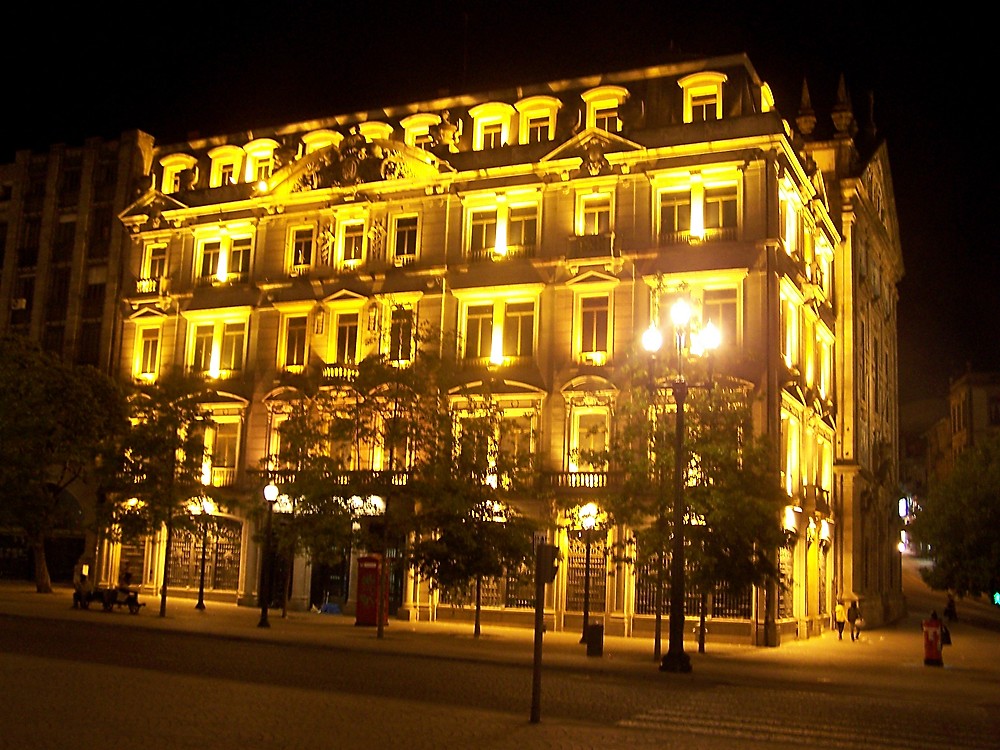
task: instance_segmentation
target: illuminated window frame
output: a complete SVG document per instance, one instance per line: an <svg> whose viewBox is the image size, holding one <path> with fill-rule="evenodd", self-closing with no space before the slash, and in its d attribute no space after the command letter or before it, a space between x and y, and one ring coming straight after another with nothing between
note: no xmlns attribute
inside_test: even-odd
<svg viewBox="0 0 1000 750"><path fill-rule="evenodd" d="M243 427L242 420L239 416L212 414L211 422L204 430L204 452L202 464L202 483L207 486L225 487L235 485L236 475L240 462ZM224 431L232 442L231 462L220 463L217 448L220 441L219 437Z"/></svg>
<svg viewBox="0 0 1000 750"><path fill-rule="evenodd" d="M473 151L484 151L485 130L488 125L500 125L500 145L506 145L511 143L511 126L513 117L516 111L514 107L508 104L499 102L488 102L470 108L469 116L473 118Z"/></svg>
<svg viewBox="0 0 1000 750"><path fill-rule="evenodd" d="M227 144L211 150L207 153L211 160L210 183L211 188L223 187L223 175L230 175L229 184L236 184L242 171L246 154L242 148L231 144Z"/></svg>
<svg viewBox="0 0 1000 750"><path fill-rule="evenodd" d="M402 119L399 124L404 130L404 143L409 146L419 148L428 148L431 144L430 128L441 123L440 115L428 113L418 113Z"/></svg>
<svg viewBox="0 0 1000 750"><path fill-rule="evenodd" d="M162 169L160 191L166 194L177 193L183 186L179 183L181 174L186 170L195 170L195 178L197 182L197 158L191 155L178 153L165 156L159 162Z"/></svg>
<svg viewBox="0 0 1000 750"><path fill-rule="evenodd" d="M266 182L271 176L274 165L274 152L279 144L271 138L260 138L245 144L243 151L247 155L244 179L247 183L253 183Z"/></svg>
<svg viewBox="0 0 1000 750"><path fill-rule="evenodd" d="M779 321L781 352L786 367L796 369L800 366L800 354L801 328L800 311L803 303L800 293L786 280L782 280L779 296Z"/></svg>
<svg viewBox="0 0 1000 750"><path fill-rule="evenodd" d="M522 145L534 142L546 142L554 140L556 131L557 113L562 105L561 101L554 97L544 96L533 96L518 101L514 106L518 114L518 143ZM540 133L543 137L539 138L532 138L532 131ZM532 124L540 126L533 129Z"/></svg>
<svg viewBox="0 0 1000 750"><path fill-rule="evenodd" d="M282 310L281 316L280 339L278 345L278 367L284 371L297 374L304 372L310 356L310 312L311 304L297 308L287 308ZM297 326L301 320L302 324L301 333L303 337L300 362L290 361L289 350L293 321Z"/></svg>
<svg viewBox="0 0 1000 750"><path fill-rule="evenodd" d="M162 328L158 321L156 325L140 325L136 327L135 334L132 373L135 381L153 382L158 378L162 357Z"/></svg>
<svg viewBox="0 0 1000 750"><path fill-rule="evenodd" d="M404 213L393 216L391 224L391 234L389 240L393 261L396 266L404 266L413 263L418 256L420 245L420 232L421 226L419 214L414 213ZM399 242L405 238L405 249L409 251L400 253ZM401 232L401 225L406 222L406 230ZM412 247L410 240L412 233ZM410 228L412 224L412 232Z"/></svg>
<svg viewBox="0 0 1000 750"><path fill-rule="evenodd" d="M247 348L249 337L249 329L250 307L239 307L182 313L188 322L185 352L185 367L188 372L212 379L227 379L244 371L247 366ZM242 345L240 353L240 367L231 369L222 368L223 349L227 338L227 326L242 326ZM195 370L195 357L199 328L211 328L211 342L208 366L205 370Z"/></svg>
<svg viewBox="0 0 1000 750"><path fill-rule="evenodd" d="M628 90L622 87L609 85L593 88L580 95L586 105L585 125L587 129L597 127L597 118L598 114L612 109L616 110L616 127L612 129L604 128L609 132L621 133L622 123L620 117L620 108L630 96Z"/></svg>
<svg viewBox="0 0 1000 750"><path fill-rule="evenodd" d="M325 148L332 145L338 146L343 139L343 135L335 131L324 129L320 129L304 134L301 139L301 155L305 156Z"/></svg>
<svg viewBox="0 0 1000 750"><path fill-rule="evenodd" d="M359 132L369 142L376 140L390 140L393 132L393 126L387 123L378 121L366 121L358 124Z"/></svg>
<svg viewBox="0 0 1000 750"><path fill-rule="evenodd" d="M195 278L197 283L205 285L211 283L212 285L246 281L249 275L249 270L252 264L252 258L254 239L252 232L245 229L233 229L199 235L196 239ZM246 262L246 271L230 271L233 266L234 246L238 241L249 242L248 255ZM219 257L217 266L214 272L208 275L203 274L204 258L206 247L214 243L219 243Z"/></svg>
<svg viewBox="0 0 1000 750"><path fill-rule="evenodd" d="M469 289L454 289L453 293L460 303L459 357L466 358L466 347L468 319L468 312L471 307L484 306L492 306L492 339L490 347L489 364L501 365L521 357L512 355L508 356L504 354L505 340L504 330L507 323L507 306L513 304L532 304L531 358L537 355L538 347L539 320L541 285L512 285L506 288L496 287Z"/></svg>
<svg viewBox="0 0 1000 750"><path fill-rule="evenodd" d="M287 231L286 244L286 266L290 275L298 275L307 273L317 265L318 241L316 226L312 224L297 224L289 227ZM301 243L305 234L309 234L310 248L309 258L306 263L299 252Z"/></svg>
<svg viewBox="0 0 1000 750"><path fill-rule="evenodd" d="M711 120L721 120L723 116L723 85L727 80L727 76L723 73L707 71L693 74L678 80L678 84L683 92L683 123ZM710 107L709 100L714 100L714 117L695 118L695 106L700 102L703 108Z"/></svg>
<svg viewBox="0 0 1000 750"><path fill-rule="evenodd" d="M593 418L600 417L604 424L604 451L608 450L608 442L610 438L610 409L606 406L572 406L570 417L570 438L566 458L566 464L569 472L602 472L607 470L606 464L599 465L587 462L576 454L582 449L590 450L594 447L589 445L584 446L584 436L581 422L584 420L597 422L599 420ZM592 428L587 427L587 432Z"/></svg>
<svg viewBox="0 0 1000 750"><path fill-rule="evenodd" d="M613 188L582 190L575 195L575 232L577 236L602 236L614 232L615 224L615 193ZM605 212L599 210L602 203L607 203L608 226L602 231L600 225L592 227L589 219Z"/></svg>

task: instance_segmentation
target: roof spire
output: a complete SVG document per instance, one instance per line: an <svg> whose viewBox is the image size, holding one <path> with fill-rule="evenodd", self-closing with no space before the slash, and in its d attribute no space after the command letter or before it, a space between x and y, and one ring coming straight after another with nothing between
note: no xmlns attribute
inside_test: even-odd
<svg viewBox="0 0 1000 750"><path fill-rule="evenodd" d="M807 81L803 78L801 97L800 105L796 122L800 132L805 136L811 135L815 127L817 118L811 104L811 99Z"/></svg>
<svg viewBox="0 0 1000 750"><path fill-rule="evenodd" d="M844 75L842 72L839 79L837 94L837 100L832 110L831 117L838 136L852 136L856 130L856 125L853 110L848 93Z"/></svg>

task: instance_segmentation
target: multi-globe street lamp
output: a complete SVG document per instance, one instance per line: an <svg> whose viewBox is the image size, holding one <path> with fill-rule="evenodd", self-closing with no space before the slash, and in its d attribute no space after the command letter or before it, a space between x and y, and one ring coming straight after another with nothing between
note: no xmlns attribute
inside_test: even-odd
<svg viewBox="0 0 1000 750"><path fill-rule="evenodd" d="M671 307L671 318L674 329L677 360L677 372L671 386L676 408L674 444L673 504L671 517L673 528L671 541L669 639L668 651L661 660L660 671L691 672L691 662L683 647L685 588L684 525L686 506L684 499L685 469L688 460L684 448L685 426L685 407L689 386L684 375L683 368L686 351L695 356L716 349L720 342L719 330L708 322L696 338L691 331L691 306L682 296ZM663 345L663 336L654 323L643 334L642 343L645 350L654 356ZM659 563L662 571L663 562L661 553Z"/></svg>
<svg viewBox="0 0 1000 750"><path fill-rule="evenodd" d="M214 501L206 496L192 498L188 504L188 512L199 519L201 526L201 551L200 562L199 591L196 609L205 610L204 595L208 533L208 526L212 516L216 514L218 509Z"/></svg>
<svg viewBox="0 0 1000 750"><path fill-rule="evenodd" d="M264 488L263 493L267 508L265 527L264 553L262 557L259 590L259 594L261 606L261 616L257 627L264 628L270 627L268 616L268 608L271 595L271 582L273 558L272 523L273 507L279 496L279 488L270 481Z"/></svg>
<svg viewBox="0 0 1000 750"><path fill-rule="evenodd" d="M597 523L598 509L596 503L590 502L579 508L579 520L585 543L585 566L583 612L583 627L581 643L587 643L590 606L591 549L593 532Z"/></svg>

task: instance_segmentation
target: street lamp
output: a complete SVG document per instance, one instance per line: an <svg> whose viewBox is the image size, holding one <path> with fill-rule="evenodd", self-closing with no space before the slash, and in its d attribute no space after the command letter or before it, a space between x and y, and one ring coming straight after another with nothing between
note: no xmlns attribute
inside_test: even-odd
<svg viewBox="0 0 1000 750"><path fill-rule="evenodd" d="M198 600L195 609L205 610L204 595L206 557L209 519L217 512L218 508L211 498L205 496L198 498L192 498L188 504L188 511L194 516L198 516L202 527L200 568Z"/></svg>
<svg viewBox="0 0 1000 750"><path fill-rule="evenodd" d="M583 613L583 630L580 643L586 643L589 620L590 596L591 553L592 533L597 523L597 505L590 501L579 509L579 518L583 533L585 544L585 567Z"/></svg>
<svg viewBox="0 0 1000 750"><path fill-rule="evenodd" d="M674 473L673 478L674 500L672 511L673 533L671 542L669 640L668 650L661 660L660 671L691 672L691 662L683 647L685 586L684 539L683 531L686 506L683 499L685 469L687 458L684 449L685 425L685 406L689 387L683 372L685 349L696 356L719 346L720 336L716 327L708 323L697 338L690 331L691 307L685 298L679 298L671 308L671 317L674 328L677 359L677 373L671 386L676 408L674 444ZM663 337L654 324L643 334L642 342L645 349L654 355L663 344ZM662 554L660 564L662 571Z"/></svg>
<svg viewBox="0 0 1000 750"><path fill-rule="evenodd" d="M279 489L271 482L264 488L263 493L267 506L267 511L265 532L264 555L262 556L259 594L261 605L261 616L257 627L264 628L270 627L268 619L268 608L271 591L270 578L272 574L272 521L273 507L279 496Z"/></svg>

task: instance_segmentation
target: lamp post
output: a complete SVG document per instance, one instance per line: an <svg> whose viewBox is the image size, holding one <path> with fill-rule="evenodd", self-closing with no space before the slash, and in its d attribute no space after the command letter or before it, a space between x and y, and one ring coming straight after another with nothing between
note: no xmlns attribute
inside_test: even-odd
<svg viewBox="0 0 1000 750"><path fill-rule="evenodd" d="M691 662L683 647L685 590L684 521L686 508L684 500L684 479L687 460L684 448L685 426L685 406L689 387L683 372L685 348L696 354L718 347L719 341L718 330L710 323L706 325L698 341L694 341L690 331L691 307L684 298L679 298L671 308L671 318L674 326L677 360L677 373L671 385L676 408L674 443L673 503L672 514L673 534L671 540L669 639L668 651L661 660L660 671L691 672ZM663 337L654 324L643 334L642 342L645 349L653 355L662 347Z"/></svg>
<svg viewBox="0 0 1000 750"><path fill-rule="evenodd" d="M272 574L272 521L273 507L279 495L279 489L271 482L264 488L263 493L267 508L265 532L264 554L262 558L259 591L261 606L261 616L257 627L264 628L270 627L268 616L268 608L271 591L270 578Z"/></svg>
<svg viewBox="0 0 1000 750"><path fill-rule="evenodd" d="M187 508L191 514L199 517L202 528L198 602L194 607L202 612L205 608L204 595L208 526L209 519L217 512L217 506L210 497L192 498Z"/></svg>
<svg viewBox="0 0 1000 750"><path fill-rule="evenodd" d="M585 543L585 567L583 613L583 630L580 643L586 643L589 622L591 557L592 533L596 525L597 519L597 505L591 501L580 508L579 517Z"/></svg>

